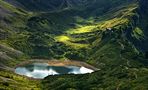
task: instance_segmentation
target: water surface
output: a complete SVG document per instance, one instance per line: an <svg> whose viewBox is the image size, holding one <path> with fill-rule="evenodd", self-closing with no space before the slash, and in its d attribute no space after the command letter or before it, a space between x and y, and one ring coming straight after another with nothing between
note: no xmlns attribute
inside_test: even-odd
<svg viewBox="0 0 148 90"><path fill-rule="evenodd" d="M31 64L30 64L22 66L16 68L15 71L17 74L24 75L28 77L30 77L38 79L42 79L50 75L55 75L70 74L81 74L92 73L93 71L92 69L88 69L88 68L81 66L83 67L73 66L50 66L46 63L33 63Z"/></svg>

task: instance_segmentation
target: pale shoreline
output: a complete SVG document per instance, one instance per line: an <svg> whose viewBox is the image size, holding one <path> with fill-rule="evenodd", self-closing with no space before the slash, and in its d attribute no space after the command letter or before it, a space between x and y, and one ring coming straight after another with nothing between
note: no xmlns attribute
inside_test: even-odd
<svg viewBox="0 0 148 90"><path fill-rule="evenodd" d="M15 68L19 66L23 66L23 65L31 63L47 63L51 66L72 66L85 67L91 69L95 71L99 70L101 70L91 65L81 61L67 60L62 60L64 61L58 60L51 60L37 59L30 59L32 60L25 61L15 67Z"/></svg>

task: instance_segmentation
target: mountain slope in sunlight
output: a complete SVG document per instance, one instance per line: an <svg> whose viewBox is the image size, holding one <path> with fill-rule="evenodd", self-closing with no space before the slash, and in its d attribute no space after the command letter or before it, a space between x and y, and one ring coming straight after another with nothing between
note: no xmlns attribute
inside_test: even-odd
<svg viewBox="0 0 148 90"><path fill-rule="evenodd" d="M137 90L141 89L146 90L148 89L147 84L148 63L147 56L148 46L147 41L148 34L147 30L148 26L147 11L147 6L148 2L145 0L136 1L138 0L69 0L28 0L26 3L26 0L0 0L0 69L0 80L2 80L0 83L0 89L10 89L21 86L24 87L24 90L32 89L55 90L88 90L112 90L116 89L127 90ZM81 75L73 75L51 76L48 77L43 80L31 80L25 77L16 75L12 72L17 65L22 62L33 58L51 59L68 60L78 60L86 62L100 69L100 70L95 72L91 74ZM16 83L11 83L14 81Z"/></svg>

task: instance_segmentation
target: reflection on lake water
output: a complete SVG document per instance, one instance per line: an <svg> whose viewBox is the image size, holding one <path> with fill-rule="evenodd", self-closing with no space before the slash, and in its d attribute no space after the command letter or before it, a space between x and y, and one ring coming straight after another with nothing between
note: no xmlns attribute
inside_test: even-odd
<svg viewBox="0 0 148 90"><path fill-rule="evenodd" d="M23 75L34 78L38 79L42 79L50 75L54 75L69 74L82 74L91 73L94 71L91 69L89 69L82 66L83 67L73 66L50 66L46 63L32 63L34 64L30 64L19 67L16 68L15 71L17 74Z"/></svg>

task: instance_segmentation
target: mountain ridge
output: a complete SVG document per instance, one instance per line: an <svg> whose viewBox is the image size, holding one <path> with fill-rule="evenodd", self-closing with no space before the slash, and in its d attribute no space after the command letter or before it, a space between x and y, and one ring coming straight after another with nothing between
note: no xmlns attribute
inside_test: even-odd
<svg viewBox="0 0 148 90"><path fill-rule="evenodd" d="M30 90L34 88L46 90L52 90L50 89L59 90L73 89L76 90L88 90L86 89L101 90L101 89L110 90L118 89L125 90L140 89L147 90L147 69L148 61L146 57L147 45L147 21L147 0L141 0L140 1L134 0L128 0L124 1L118 0L110 0L107 2L103 0L95 0L91 1L87 0L70 0L67 3L68 0L60 0L60 2L56 3L58 1L52 0L36 0L38 1L31 0L27 3L23 0L0 0L0 10L4 12L0 14L0 19L2 23L0 23L0 55L1 53L0 60L1 60L0 67L1 67L0 72L5 73L0 75L2 82L0 82L0 88L12 89L20 86L16 83L13 84L7 80L5 82L4 78L19 82L24 89ZM102 70L98 71L91 74L81 75L72 75L54 76L50 76L40 81L33 81L23 77L17 75L10 71L7 67L14 69L15 66L23 61L26 61L32 58L37 58L67 60L78 60L86 62ZM25 83L27 82L33 84L33 87ZM52 4L57 9L51 8ZM72 3L72 6L68 6L68 3ZM80 3L85 3L85 5L78 4ZM62 7L59 6L64 2ZM22 83L19 81L24 81Z"/></svg>

